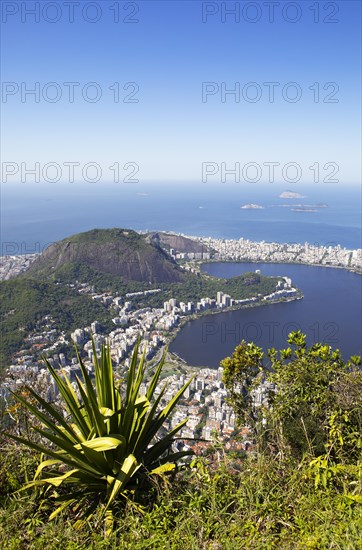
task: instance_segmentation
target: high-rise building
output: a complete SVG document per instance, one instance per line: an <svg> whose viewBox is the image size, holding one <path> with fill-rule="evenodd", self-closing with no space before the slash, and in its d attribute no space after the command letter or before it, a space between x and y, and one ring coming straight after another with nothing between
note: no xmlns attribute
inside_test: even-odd
<svg viewBox="0 0 362 550"><path fill-rule="evenodd" d="M95 334L99 331L100 327L100 325L97 321L93 321L95 322L91 323L91 331L94 335Z"/></svg>

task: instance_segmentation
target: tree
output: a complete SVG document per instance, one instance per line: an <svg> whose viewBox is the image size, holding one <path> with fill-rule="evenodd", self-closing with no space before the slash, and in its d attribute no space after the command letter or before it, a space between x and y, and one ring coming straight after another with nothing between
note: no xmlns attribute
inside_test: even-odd
<svg viewBox="0 0 362 550"><path fill-rule="evenodd" d="M221 363L224 368L224 381L231 394L231 402L242 423L251 418L254 430L263 426L263 442L271 444L280 452L290 451L300 458L307 451L314 455L321 455L328 449L328 454L354 458L362 446L362 374L359 367L361 363L360 357L354 355L347 361L343 360L339 350L333 350L330 346L317 343L308 348L305 335L298 331L290 334L288 339L289 347L278 352L273 348L268 350L269 366L263 366L261 350L252 344L241 343L230 358L224 359ZM268 389L264 405L256 409L253 400L253 391L263 381Z"/></svg>
<svg viewBox="0 0 362 550"><path fill-rule="evenodd" d="M362 426L361 421L362 399L355 394L349 402L344 400L340 391L344 385L343 393L347 398L358 379L362 382L359 366L361 362L359 356L352 356L348 361L344 361L339 350L333 350L330 346L317 343L308 348L306 344L306 336L299 331L290 334L288 339L289 347L277 353L273 350L269 350L272 369L267 379L275 384L275 390L270 392L266 417L272 428L270 433L280 448L287 445L299 456L308 450L317 455L322 454L330 443L330 429L332 418L341 418L348 413L354 429L361 433ZM344 432L348 429L346 422Z"/></svg>
<svg viewBox="0 0 362 550"><path fill-rule="evenodd" d="M46 496L56 501L58 506L50 516L51 520L66 508L71 508L75 513L79 525L100 511L101 518L105 520L106 532L110 533L113 526L113 512L118 501L131 499L137 490L153 477L164 476L175 468L176 461L193 452L180 452L172 450L175 436L185 423L186 419L161 437L159 432L165 421L169 417L191 380L180 390L162 410L159 406L166 389L165 385L156 398L155 392L160 376L165 357L159 363L149 384L145 395L140 395L140 386L144 379L145 368L144 353L138 363L139 341L134 350L128 374L124 386L117 383L114 377L110 349L103 346L100 362L93 343L95 375L95 388L79 354L77 355L82 375L82 380L77 376L75 389L67 377L62 378L54 368L45 360L46 366L57 385L65 415L54 405L48 403L31 388L27 387L30 396L36 400L38 407L21 395L15 397L41 422L42 427L33 426L41 439L39 443L11 434L7 435L43 454L33 481L24 488L44 487Z"/></svg>
<svg viewBox="0 0 362 550"><path fill-rule="evenodd" d="M253 392L260 383L263 370L263 353L261 348L252 343L247 343L243 340L235 349L232 355L222 360L220 364L223 368L223 381L230 395L229 402L233 408L239 425L248 425L255 430L258 417L253 402Z"/></svg>

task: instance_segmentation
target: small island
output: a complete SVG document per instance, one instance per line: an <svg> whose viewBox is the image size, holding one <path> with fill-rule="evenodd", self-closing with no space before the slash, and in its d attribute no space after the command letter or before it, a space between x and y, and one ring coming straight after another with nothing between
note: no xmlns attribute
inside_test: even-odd
<svg viewBox="0 0 362 550"><path fill-rule="evenodd" d="M260 205L256 204L246 204L242 206L239 208L244 209L253 209L251 210L258 209L264 209L264 207Z"/></svg>
<svg viewBox="0 0 362 550"><path fill-rule="evenodd" d="M279 199L280 198L290 199L305 198L305 196L299 193L288 190L286 190L279 195Z"/></svg>

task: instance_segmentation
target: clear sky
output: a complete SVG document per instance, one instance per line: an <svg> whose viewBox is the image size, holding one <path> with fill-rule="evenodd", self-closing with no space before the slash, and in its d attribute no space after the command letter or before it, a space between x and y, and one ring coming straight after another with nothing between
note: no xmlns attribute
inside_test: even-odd
<svg viewBox="0 0 362 550"><path fill-rule="evenodd" d="M215 178L221 177L221 162L228 170L238 161L241 172L247 163L257 163L262 169L262 180L268 180L269 171L263 163L278 162L276 178L286 163L297 162L302 171L301 181L311 182L315 174L309 167L318 163L321 180L331 174L338 164L338 182L360 185L361 114L360 110L361 38L361 3L357 1L244 2L154 1L121 2L53 1L2 1L2 162L15 163L4 168L9 181L21 180L21 162L27 170L39 162L41 169L49 163L57 163L61 168L61 180L69 178L70 168L63 163L76 162L74 179L82 178L83 165L94 162L101 167L103 180L114 179L115 163L119 163L121 178L132 173L135 163L140 167L136 178L145 181L202 181L202 163L209 163L207 170L217 172ZM90 167L87 178L97 173ZM37 88L36 96L25 92ZM234 88L237 95L224 93ZM48 177L55 176L50 167ZM236 13L226 13L234 7Z"/></svg>

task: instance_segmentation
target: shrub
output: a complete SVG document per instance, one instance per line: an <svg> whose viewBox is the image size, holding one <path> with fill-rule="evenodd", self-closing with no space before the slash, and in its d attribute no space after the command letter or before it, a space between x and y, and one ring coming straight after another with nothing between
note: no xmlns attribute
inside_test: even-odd
<svg viewBox="0 0 362 550"><path fill-rule="evenodd" d="M71 509L77 518L76 526L80 525L97 513L104 520L107 534L111 532L113 524L113 512L118 500L125 502L133 498L137 489L141 489L150 478L163 477L174 469L178 460L191 453L187 451L179 452L172 450L175 436L187 421L187 418L169 431L163 430L161 437L159 431L169 417L191 380L174 396L162 411L159 406L165 392L165 385L156 398L155 393L164 361L165 354L156 368L145 395L140 395L140 387L145 375L144 353L138 362L139 344L134 350L124 388L116 382L113 371L110 349L103 346L99 361L93 344L95 375L95 388L79 353L77 355L83 379L77 376L75 389L67 376L62 377L46 360L45 363L59 390L61 402L67 417L55 406L47 402L31 388L27 387L30 397L37 402L37 406L18 393L15 397L34 415L41 425L32 427L40 435L40 442L35 442L13 434L7 435L43 454L33 480L25 485L25 490L32 487L44 489L43 497L56 501L57 506L50 516L51 520L65 509Z"/></svg>

